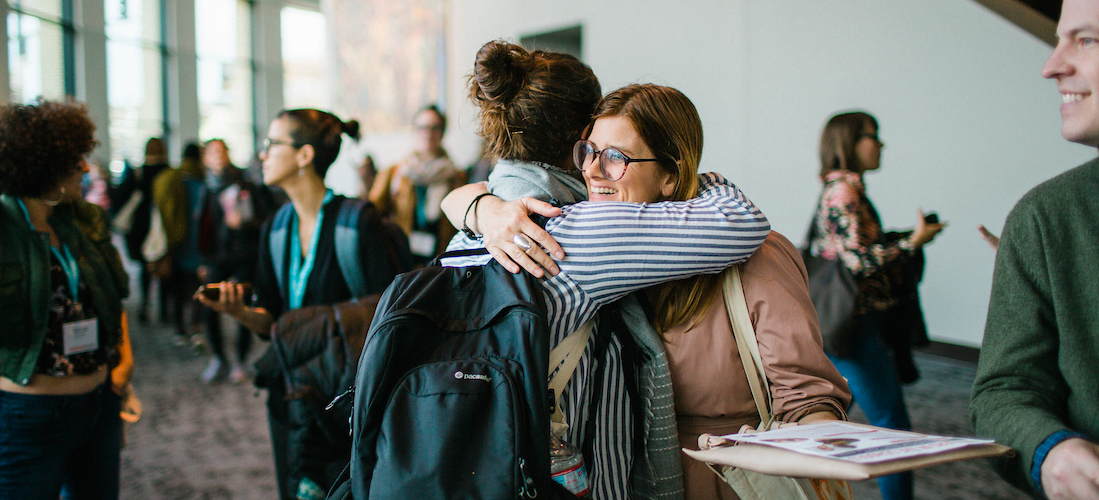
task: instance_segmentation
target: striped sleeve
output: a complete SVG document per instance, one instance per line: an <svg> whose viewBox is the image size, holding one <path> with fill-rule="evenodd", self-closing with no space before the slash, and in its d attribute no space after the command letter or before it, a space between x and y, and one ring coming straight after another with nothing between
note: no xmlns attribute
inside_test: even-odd
<svg viewBox="0 0 1099 500"><path fill-rule="evenodd" d="M769 235L770 225L766 218L738 188L716 173L700 174L700 197L688 201L647 204L608 202L585 202L565 207L561 216L551 220L546 228L564 249L567 257L558 264L578 289L570 291L583 293L598 303L607 303L631 291L659 283L706 273L717 273L729 266L747 260ZM564 303L583 303L565 297Z"/></svg>

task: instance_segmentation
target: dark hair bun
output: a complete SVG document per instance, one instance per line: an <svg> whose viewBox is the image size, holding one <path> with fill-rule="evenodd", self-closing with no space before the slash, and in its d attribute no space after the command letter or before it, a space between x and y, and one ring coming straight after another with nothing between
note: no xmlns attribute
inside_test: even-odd
<svg viewBox="0 0 1099 500"><path fill-rule="evenodd" d="M528 69L532 60L530 53L521 46L499 40L486 43L477 53L473 75L484 99L500 106L507 106L520 90L525 86Z"/></svg>
<svg viewBox="0 0 1099 500"><path fill-rule="evenodd" d="M360 137L360 125L358 121L354 119L342 123L341 128L342 133L346 134L354 139L358 140Z"/></svg>

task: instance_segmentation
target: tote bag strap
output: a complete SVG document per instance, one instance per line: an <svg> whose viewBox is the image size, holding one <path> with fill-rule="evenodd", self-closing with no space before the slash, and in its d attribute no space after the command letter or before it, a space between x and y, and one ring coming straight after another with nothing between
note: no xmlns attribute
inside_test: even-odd
<svg viewBox="0 0 1099 500"><path fill-rule="evenodd" d="M549 388L553 396L553 411L551 415L551 428L563 432L567 427L560 405L561 394L571 379L586 347L594 326L595 318L592 318L563 340L550 352L549 367Z"/></svg>
<svg viewBox="0 0 1099 500"><path fill-rule="evenodd" d="M759 430L767 430L773 419L771 411L772 402L757 342L744 295L739 266L732 266L726 270L723 285L725 303L738 349L761 421Z"/></svg>

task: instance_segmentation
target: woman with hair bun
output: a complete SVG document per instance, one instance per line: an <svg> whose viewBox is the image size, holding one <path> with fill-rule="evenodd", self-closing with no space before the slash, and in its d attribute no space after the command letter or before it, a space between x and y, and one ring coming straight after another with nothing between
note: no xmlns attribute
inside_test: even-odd
<svg viewBox="0 0 1099 500"><path fill-rule="evenodd" d="M500 158L486 185L469 185L453 192L444 202L443 209L454 224L466 226L449 249L484 247L507 268L517 273L520 263L540 278L544 273L525 264L533 259L552 275L542 280L551 332L551 349L595 317L600 308L611 306L620 310L599 317L612 325L597 324L571 380L559 396L566 426L560 438L581 449L594 499L682 498L683 486L668 365L659 336L655 333L633 291L661 282L718 271L746 259L765 241L770 224L741 191L717 175L697 176L697 163L680 156L657 156L628 124L605 118L589 126L600 99L599 83L588 67L571 56L534 51L502 42L489 42L478 52L470 94L481 110L481 132L490 155ZM613 184L598 173L612 156L622 168ZM547 223L548 235L526 217L529 211L554 218ZM448 260L447 265L484 265L486 257ZM704 250L686 249L691 234L708 239ZM658 100L678 92L668 88L648 86ZM604 354L597 354L594 338L609 336ZM680 192L690 192L689 201L665 204ZM486 231L483 242L471 239L480 230ZM570 205L557 211L544 202ZM586 129L601 139L584 140ZM556 262L537 249L543 244ZM568 247L573 256L566 259L561 247ZM589 199L616 203L579 203ZM616 322L625 330L612 333Z"/></svg>
<svg viewBox="0 0 1099 500"><path fill-rule="evenodd" d="M383 292L396 275L412 268L407 241L399 229L388 226L370 203L336 195L324 185L325 174L339 153L343 135L358 138L360 125L354 120L344 122L330 113L314 109L283 110L272 122L260 154L264 185L281 187L291 200L262 229L254 292L254 305L245 305L244 288L239 284L220 283L220 298L211 300L200 294L194 295L202 304L229 315L262 337L269 337L276 321L286 312L304 307L333 305L355 299L349 280L355 278L343 276L337 252L337 229L342 207L350 203L362 203L357 209L358 256L366 295ZM336 444L307 441L327 433L291 427L314 424L298 422L287 399L283 376L257 375L257 383L269 389L268 408L280 498L321 498L335 478L326 468L331 463L347 464L350 454L350 440ZM281 247L282 263L271 251Z"/></svg>

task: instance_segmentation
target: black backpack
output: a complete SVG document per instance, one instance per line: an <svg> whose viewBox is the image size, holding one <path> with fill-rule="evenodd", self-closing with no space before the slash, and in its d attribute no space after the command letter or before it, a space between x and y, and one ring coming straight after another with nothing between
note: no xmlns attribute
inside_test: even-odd
<svg viewBox="0 0 1099 500"><path fill-rule="evenodd" d="M349 489L354 499L439 499L472 498L488 499L551 498L557 487L549 477L549 413L552 402L548 396L547 373L549 334L540 284L527 273L511 274L494 261L484 266L459 268L429 267L398 276L384 294L378 306L358 368L352 420L352 456L348 467L328 498L346 498Z"/></svg>

